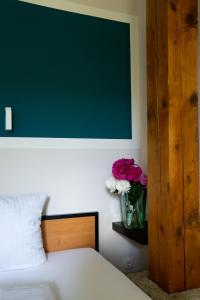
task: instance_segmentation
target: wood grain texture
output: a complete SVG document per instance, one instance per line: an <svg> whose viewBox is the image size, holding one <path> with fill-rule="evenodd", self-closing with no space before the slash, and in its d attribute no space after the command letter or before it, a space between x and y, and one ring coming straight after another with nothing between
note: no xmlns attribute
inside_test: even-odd
<svg viewBox="0 0 200 300"><path fill-rule="evenodd" d="M148 84L147 86L148 102L148 171L149 176L148 177L148 216L148 237L149 241L148 245L149 263L149 273L151 279L158 283L159 281L159 261L158 228L158 205L157 200L160 196L160 158L159 135L158 121L157 86L157 47L156 24L156 17L155 0L149 0L147 7L147 70Z"/></svg>
<svg viewBox="0 0 200 300"><path fill-rule="evenodd" d="M89 217L66 218L62 219L48 220L42 220L42 233L44 244L44 248L46 252L62 251L63 250L88 247L95 249L95 216L87 216Z"/></svg>
<svg viewBox="0 0 200 300"><path fill-rule="evenodd" d="M184 170L184 203L185 225L185 255L186 277L186 288L191 288L200 287L200 233L199 210L199 154L198 131L198 116L197 67L197 46L197 0L184 0L182 4L182 80L183 122L183 148Z"/></svg>
<svg viewBox="0 0 200 300"><path fill-rule="evenodd" d="M197 11L197 0L173 0L169 1L157 0L148 0L147 5L147 57L148 63L147 67L148 77L148 166L149 188L148 198L149 204L149 276L168 292L180 291L193 286L200 286L200 273L197 269L200 262L200 244L198 218L199 205L198 190L198 149L197 128L198 124L196 87L197 73L197 48L196 21L194 16ZM193 248L199 253L194 259Z"/></svg>
<svg viewBox="0 0 200 300"><path fill-rule="evenodd" d="M181 114L181 109L176 100L181 97L181 90L176 87L181 84L180 63L180 30L181 16L180 7L176 6L176 11L173 6L166 1L159 1L153 0L147 3L149 5L147 16L155 20L147 25L148 39L148 106L150 111L153 104L155 114L153 119L148 113L148 143L149 154L148 158L149 192L148 196L149 202L149 262L150 268L149 270L150 278L157 282L161 287L170 292L184 289L185 285L184 270L184 242L183 235L184 231L183 220L183 207L182 164L181 133L182 129Z"/></svg>
<svg viewBox="0 0 200 300"><path fill-rule="evenodd" d="M165 19L158 21L160 25L162 21L167 28L164 33L165 37L163 37L161 25L158 29L161 31L160 40L163 39L162 45L159 49L160 56L159 65L163 74L162 78L158 74L160 83L161 93L159 104L160 129L161 151L162 155L161 162L161 189L159 205L159 223L162 229L159 231L160 249L160 285L169 292L179 291L185 289L185 278L184 271L185 267L184 256L184 227L183 204L183 177L182 138L182 106L180 100L182 96L181 87L181 30L181 1L161 1L162 5L157 12L158 16L160 9L166 10ZM165 70L163 67L163 61L165 61ZM166 48L164 55L162 53L164 48ZM163 2L167 5L163 8Z"/></svg>

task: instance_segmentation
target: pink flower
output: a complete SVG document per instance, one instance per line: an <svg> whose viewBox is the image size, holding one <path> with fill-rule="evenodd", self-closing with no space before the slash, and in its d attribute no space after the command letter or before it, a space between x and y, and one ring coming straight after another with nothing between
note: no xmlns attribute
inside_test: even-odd
<svg viewBox="0 0 200 300"><path fill-rule="evenodd" d="M136 182L140 182L140 179L142 174L142 170L139 166L135 165L134 165L129 169L128 180L131 181Z"/></svg>
<svg viewBox="0 0 200 300"><path fill-rule="evenodd" d="M144 186L146 187L147 186L147 182L148 180L146 175L144 174L142 174L140 178L140 183Z"/></svg>
<svg viewBox="0 0 200 300"><path fill-rule="evenodd" d="M113 175L116 179L123 180L130 180L128 179L130 171L130 170L134 165L134 159L120 159L116 161L115 161L113 165L112 170Z"/></svg>

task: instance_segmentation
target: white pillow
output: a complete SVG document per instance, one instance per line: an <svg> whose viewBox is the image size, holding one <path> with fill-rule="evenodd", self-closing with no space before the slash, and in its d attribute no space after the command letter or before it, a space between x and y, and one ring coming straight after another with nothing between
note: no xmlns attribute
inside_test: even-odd
<svg viewBox="0 0 200 300"><path fill-rule="evenodd" d="M32 195L27 195L12 197L0 197L0 271L20 269L36 266L43 263L46 259L45 252L44 252L41 234L41 227L40 229L42 211L47 197L45 194L30 194Z"/></svg>

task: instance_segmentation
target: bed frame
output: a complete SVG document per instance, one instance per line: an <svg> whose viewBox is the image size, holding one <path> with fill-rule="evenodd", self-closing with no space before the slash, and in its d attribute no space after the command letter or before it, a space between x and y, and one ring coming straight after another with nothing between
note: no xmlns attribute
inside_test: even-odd
<svg viewBox="0 0 200 300"><path fill-rule="evenodd" d="M87 213L82 213L62 215L43 216L41 225L42 229L42 235L44 246L45 251L48 252L60 251L69 249L82 248L92 248L98 251L99 249L98 223L98 212L91 212Z"/></svg>

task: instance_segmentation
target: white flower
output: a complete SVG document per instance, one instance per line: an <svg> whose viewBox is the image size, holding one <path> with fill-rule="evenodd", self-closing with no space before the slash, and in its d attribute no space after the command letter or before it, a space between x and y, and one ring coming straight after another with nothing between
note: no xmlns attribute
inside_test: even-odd
<svg viewBox="0 0 200 300"><path fill-rule="evenodd" d="M126 193L130 190L131 186L129 182L130 181L124 180L118 180L113 176L109 178L106 182L106 187L111 193L115 193L113 192L117 191L119 195L120 194L124 195Z"/></svg>
<svg viewBox="0 0 200 300"><path fill-rule="evenodd" d="M131 187L130 182L126 180L117 180L116 187L117 191L118 189L118 194L122 194L123 195L129 191Z"/></svg>
<svg viewBox="0 0 200 300"><path fill-rule="evenodd" d="M114 193L115 192L117 188L116 187L117 181L113 176L111 177L110 178L106 180L106 188L110 190L111 193Z"/></svg>

